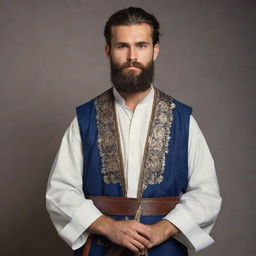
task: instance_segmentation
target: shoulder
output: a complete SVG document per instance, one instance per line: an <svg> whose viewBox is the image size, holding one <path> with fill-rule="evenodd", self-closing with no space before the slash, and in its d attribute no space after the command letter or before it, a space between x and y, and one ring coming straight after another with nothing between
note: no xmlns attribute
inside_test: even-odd
<svg viewBox="0 0 256 256"><path fill-rule="evenodd" d="M91 99L91 100L76 107L76 110L77 114L88 111L89 110L93 107L94 103L94 100L96 99Z"/></svg>
<svg viewBox="0 0 256 256"><path fill-rule="evenodd" d="M177 109L175 110L182 112L189 114L193 113L192 112L192 107L189 106L179 101L173 97L169 95L157 88L154 89L160 94L160 97L167 99L171 102L175 104L175 108L173 109Z"/></svg>
<svg viewBox="0 0 256 256"><path fill-rule="evenodd" d="M176 108L176 109L187 113L188 114L192 114L192 107L189 106L175 99L173 99L174 104L175 102Z"/></svg>
<svg viewBox="0 0 256 256"><path fill-rule="evenodd" d="M105 97L111 94L112 94L112 88L110 88L99 95L95 97L89 101L82 104L76 107L76 110L78 114L84 112L91 111L94 106L96 101L104 99Z"/></svg>

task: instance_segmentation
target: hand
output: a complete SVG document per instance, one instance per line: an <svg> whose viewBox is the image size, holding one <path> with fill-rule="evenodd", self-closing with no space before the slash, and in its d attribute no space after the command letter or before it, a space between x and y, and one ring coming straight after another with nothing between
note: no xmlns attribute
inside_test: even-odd
<svg viewBox="0 0 256 256"><path fill-rule="evenodd" d="M151 243L150 248L160 244L161 243L165 241L175 234L179 232L178 228L172 224L172 223L167 220L164 219L152 225L147 225L150 229L151 236L150 237L150 241Z"/></svg>
<svg viewBox="0 0 256 256"><path fill-rule="evenodd" d="M127 248L135 253L140 253L140 250L151 247L150 237L151 237L150 227L148 225L144 225L138 222L131 220L117 221L105 216L101 216L94 222L91 225L86 231L96 234L101 234L106 236L110 240L114 243L118 244Z"/></svg>

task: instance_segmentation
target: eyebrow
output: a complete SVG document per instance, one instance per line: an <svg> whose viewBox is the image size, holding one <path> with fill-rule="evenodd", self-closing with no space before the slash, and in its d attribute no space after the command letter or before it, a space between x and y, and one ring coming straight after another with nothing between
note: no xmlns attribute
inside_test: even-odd
<svg viewBox="0 0 256 256"><path fill-rule="evenodd" d="M130 44L126 42L118 42L113 45L115 46L122 45L127 46ZM137 45L142 44L146 45L149 45L150 43L146 41L139 41L135 43Z"/></svg>
<svg viewBox="0 0 256 256"><path fill-rule="evenodd" d="M122 42L118 42L113 45L115 46L124 45L128 45L128 43Z"/></svg>
<svg viewBox="0 0 256 256"><path fill-rule="evenodd" d="M138 41L140 42L136 42L136 44L140 44L149 45L150 43L146 41Z"/></svg>

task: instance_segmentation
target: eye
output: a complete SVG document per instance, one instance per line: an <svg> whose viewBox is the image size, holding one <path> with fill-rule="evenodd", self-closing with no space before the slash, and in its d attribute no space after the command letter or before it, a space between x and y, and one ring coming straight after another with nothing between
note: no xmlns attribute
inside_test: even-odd
<svg viewBox="0 0 256 256"><path fill-rule="evenodd" d="M127 47L127 45L123 44L119 44L118 43L117 48L120 49Z"/></svg>
<svg viewBox="0 0 256 256"><path fill-rule="evenodd" d="M137 47L143 49L141 48L146 48L148 46L146 44L142 43L140 44L138 44Z"/></svg>

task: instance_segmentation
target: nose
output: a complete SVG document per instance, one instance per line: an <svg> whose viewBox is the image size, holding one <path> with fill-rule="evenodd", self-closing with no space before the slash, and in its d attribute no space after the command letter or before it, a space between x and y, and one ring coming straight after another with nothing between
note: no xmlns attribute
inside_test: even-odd
<svg viewBox="0 0 256 256"><path fill-rule="evenodd" d="M128 51L127 60L129 61L134 60L132 61L137 61L137 55L136 48L134 46L130 46Z"/></svg>

